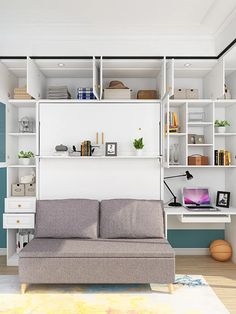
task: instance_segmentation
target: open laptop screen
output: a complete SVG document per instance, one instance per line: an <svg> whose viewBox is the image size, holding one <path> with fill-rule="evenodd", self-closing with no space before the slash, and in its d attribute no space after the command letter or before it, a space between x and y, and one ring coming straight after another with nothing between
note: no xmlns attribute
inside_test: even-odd
<svg viewBox="0 0 236 314"><path fill-rule="evenodd" d="M184 188L183 191L183 199L184 205L209 205L211 204L210 199L209 192L207 188Z"/></svg>

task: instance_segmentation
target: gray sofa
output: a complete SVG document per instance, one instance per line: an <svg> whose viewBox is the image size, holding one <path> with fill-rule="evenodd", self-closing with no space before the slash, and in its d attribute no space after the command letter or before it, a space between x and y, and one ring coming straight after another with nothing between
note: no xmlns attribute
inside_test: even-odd
<svg viewBox="0 0 236 314"><path fill-rule="evenodd" d="M83 199L70 199L66 200L41 200L37 202L35 237L19 254L19 275L23 294L29 284L70 284L115 283L119 284L134 283L154 283L168 284L171 293L175 276L175 260L174 251L164 236L163 206L161 201L147 200L117 199L99 201Z"/></svg>

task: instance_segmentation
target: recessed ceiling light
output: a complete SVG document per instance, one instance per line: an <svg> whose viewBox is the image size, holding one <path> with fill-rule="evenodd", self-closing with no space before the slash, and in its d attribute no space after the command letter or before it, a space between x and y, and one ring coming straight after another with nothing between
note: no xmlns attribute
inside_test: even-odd
<svg viewBox="0 0 236 314"><path fill-rule="evenodd" d="M64 63L60 63L59 62L58 67L64 67L66 65Z"/></svg>
<svg viewBox="0 0 236 314"><path fill-rule="evenodd" d="M184 66L186 67L190 67L191 65L191 63L185 63Z"/></svg>

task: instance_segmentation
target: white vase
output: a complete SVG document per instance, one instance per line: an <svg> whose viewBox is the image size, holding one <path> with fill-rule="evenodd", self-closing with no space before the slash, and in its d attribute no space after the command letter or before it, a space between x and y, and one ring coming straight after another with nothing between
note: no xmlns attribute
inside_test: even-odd
<svg viewBox="0 0 236 314"><path fill-rule="evenodd" d="M142 156L143 152L142 149L136 149L136 156Z"/></svg>
<svg viewBox="0 0 236 314"><path fill-rule="evenodd" d="M29 165L30 165L31 161L31 158L20 158L19 161L20 165L26 165L24 166Z"/></svg>
<svg viewBox="0 0 236 314"><path fill-rule="evenodd" d="M226 131L226 127L216 127L216 132L219 133L225 133Z"/></svg>

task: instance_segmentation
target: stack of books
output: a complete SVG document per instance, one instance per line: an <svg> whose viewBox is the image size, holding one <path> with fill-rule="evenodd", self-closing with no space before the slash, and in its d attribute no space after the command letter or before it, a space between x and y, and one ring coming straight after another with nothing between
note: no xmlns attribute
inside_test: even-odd
<svg viewBox="0 0 236 314"><path fill-rule="evenodd" d="M91 141L88 140L81 143L81 156L90 156L92 155L91 148Z"/></svg>
<svg viewBox="0 0 236 314"><path fill-rule="evenodd" d="M215 165L218 166L227 166L231 165L231 156L230 151L222 150L215 150Z"/></svg>
<svg viewBox="0 0 236 314"><path fill-rule="evenodd" d="M32 99L32 95L31 97L27 92L27 88L25 87L21 88L15 88L14 91L14 99Z"/></svg>
<svg viewBox="0 0 236 314"><path fill-rule="evenodd" d="M67 86L50 86L48 87L47 98L50 99L71 99L71 95L68 90Z"/></svg>
<svg viewBox="0 0 236 314"><path fill-rule="evenodd" d="M28 229L19 229L16 234L16 252L19 253L23 248L24 247L34 238L34 230Z"/></svg>
<svg viewBox="0 0 236 314"><path fill-rule="evenodd" d="M169 132L171 133L175 133L179 132L178 117L177 113L175 112L169 112Z"/></svg>
<svg viewBox="0 0 236 314"><path fill-rule="evenodd" d="M90 87L84 88L85 87L81 87L77 89L77 99L96 99L94 94L93 93L93 88L88 88Z"/></svg>

